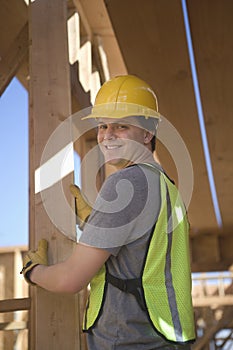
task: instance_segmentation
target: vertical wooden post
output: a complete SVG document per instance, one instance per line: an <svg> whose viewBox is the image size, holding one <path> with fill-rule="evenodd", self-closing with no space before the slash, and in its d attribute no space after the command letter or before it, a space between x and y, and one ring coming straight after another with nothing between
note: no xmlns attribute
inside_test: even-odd
<svg viewBox="0 0 233 350"><path fill-rule="evenodd" d="M53 263L64 260L71 253L74 243L57 230L56 224L52 223L45 209L40 191L35 194L35 170L40 168L42 154L51 135L54 131L71 113L70 76L67 42L67 0L37 0L31 2L29 8L30 65L30 118L29 122L30 132L30 248L36 248L39 239L46 238L49 242L49 262ZM30 315L30 329L29 346L30 350L49 350L80 349L79 333L78 304L77 296L57 295L36 287L31 287L32 308ZM47 160L51 158L59 152L62 144L64 148L71 138L68 129L61 136L62 140L60 146L55 143ZM74 218L71 210L69 214L64 213L63 222L75 230ZM73 177L70 173L63 181L64 187L73 181ZM54 210L60 210L58 201L54 200ZM57 184L54 184L54 194L56 194ZM46 199L48 189L43 190Z"/></svg>
<svg viewBox="0 0 233 350"><path fill-rule="evenodd" d="M4 290L5 284L5 268L1 263L0 265L0 300L3 300L5 296ZM0 350L4 350L4 333L2 332L0 332ZM4 314L1 314L0 312L0 323L4 321Z"/></svg>

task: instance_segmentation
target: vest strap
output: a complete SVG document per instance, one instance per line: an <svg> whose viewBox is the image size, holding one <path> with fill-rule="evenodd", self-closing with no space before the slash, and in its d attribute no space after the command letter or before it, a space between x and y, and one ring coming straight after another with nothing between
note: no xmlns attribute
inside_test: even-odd
<svg viewBox="0 0 233 350"><path fill-rule="evenodd" d="M146 308L144 300L142 296L142 285L141 278L129 279L121 279L114 276L107 272L106 277L106 281L122 291L126 293L129 293L134 295L139 304L139 305L143 311L146 311Z"/></svg>

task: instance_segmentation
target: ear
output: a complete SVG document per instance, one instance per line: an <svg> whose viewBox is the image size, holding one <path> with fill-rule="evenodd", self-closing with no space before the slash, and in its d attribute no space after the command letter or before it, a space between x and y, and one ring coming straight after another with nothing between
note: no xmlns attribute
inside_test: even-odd
<svg viewBox="0 0 233 350"><path fill-rule="evenodd" d="M150 132L146 130L144 132L144 144L149 144L151 141L154 135Z"/></svg>

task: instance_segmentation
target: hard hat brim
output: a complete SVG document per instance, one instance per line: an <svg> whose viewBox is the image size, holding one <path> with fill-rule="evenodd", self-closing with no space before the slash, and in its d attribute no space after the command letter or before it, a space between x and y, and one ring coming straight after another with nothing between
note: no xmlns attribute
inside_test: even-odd
<svg viewBox="0 0 233 350"><path fill-rule="evenodd" d="M130 103L116 102L114 103L110 103L97 105L93 107L90 114L82 118L82 120L88 119L105 118L120 119L125 117L142 116L146 118L154 118L160 120L162 116L161 115L161 114L154 110L140 105Z"/></svg>

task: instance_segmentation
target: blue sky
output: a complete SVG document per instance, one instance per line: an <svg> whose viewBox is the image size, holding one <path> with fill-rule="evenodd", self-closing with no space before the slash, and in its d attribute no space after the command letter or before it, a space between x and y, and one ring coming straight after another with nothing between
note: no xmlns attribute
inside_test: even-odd
<svg viewBox="0 0 233 350"><path fill-rule="evenodd" d="M28 245L28 238L29 232L28 228L29 212L29 200L28 196L29 180L28 172L29 170L29 159L28 154L29 150L28 139L28 92L15 77L8 86L0 98L0 118L1 122L0 133L0 158L1 162L0 183L0 193L1 197L0 206L0 247L24 245ZM79 156L76 154L74 156L75 166L78 170L80 162ZM75 183L80 185L79 172L75 172ZM77 233L80 233L77 227Z"/></svg>
<svg viewBox="0 0 233 350"><path fill-rule="evenodd" d="M0 133L0 158L1 162L0 183L0 193L1 197L0 206L0 246L24 245L28 243L28 93L15 77L0 98L0 118L1 122Z"/></svg>

